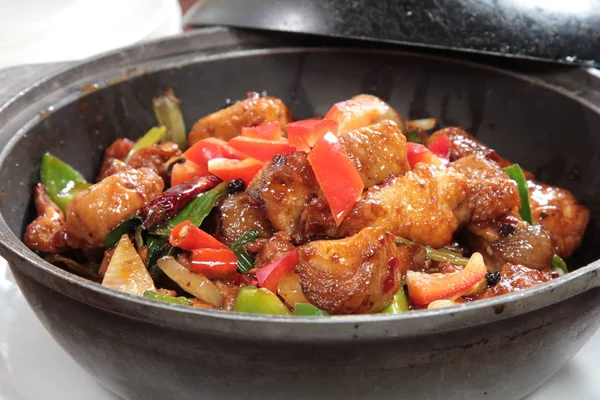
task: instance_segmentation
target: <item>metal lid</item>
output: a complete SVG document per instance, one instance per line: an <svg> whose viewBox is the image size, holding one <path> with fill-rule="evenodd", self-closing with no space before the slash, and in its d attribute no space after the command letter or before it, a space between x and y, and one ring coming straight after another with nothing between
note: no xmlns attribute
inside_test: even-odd
<svg viewBox="0 0 600 400"><path fill-rule="evenodd" d="M205 0L200 2L186 14L184 21L187 25L196 26L218 25L333 36L456 50L591 66L600 65L600 0L461 0L451 1L431 0Z"/></svg>

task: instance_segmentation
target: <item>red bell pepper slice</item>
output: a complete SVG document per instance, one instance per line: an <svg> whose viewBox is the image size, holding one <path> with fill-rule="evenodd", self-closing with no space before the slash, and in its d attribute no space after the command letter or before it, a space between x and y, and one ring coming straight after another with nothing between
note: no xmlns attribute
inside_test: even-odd
<svg viewBox="0 0 600 400"><path fill-rule="evenodd" d="M220 279L233 276L237 270L237 259L235 255L231 250L221 248L217 249L213 248L201 248L192 251L192 258L190 266L190 271L203 275L210 279Z"/></svg>
<svg viewBox="0 0 600 400"><path fill-rule="evenodd" d="M335 135L331 133L327 133L315 146L309 153L308 158L318 183L324 194L328 202L336 224L339 225L363 192L364 184L356 168L345 150L340 143Z"/></svg>
<svg viewBox="0 0 600 400"><path fill-rule="evenodd" d="M270 140L282 140L282 133L281 126L279 121L265 123L254 127L242 127L241 136L261 139Z"/></svg>
<svg viewBox="0 0 600 400"><path fill-rule="evenodd" d="M189 160L184 161L186 162L174 164L171 171L171 187L176 186L181 183L186 182L198 176L208 175L208 169L205 165L204 167Z"/></svg>
<svg viewBox="0 0 600 400"><path fill-rule="evenodd" d="M407 153L407 157L410 167L412 168L419 162L423 162L428 164L437 165L444 165L443 161L441 160L422 144L411 142L407 142L406 145Z"/></svg>
<svg viewBox="0 0 600 400"><path fill-rule="evenodd" d="M217 158L224 158L241 160L249 157L248 155L232 147L226 142L222 140L214 138L206 138L197 142L184 153L185 158L198 164L201 166L206 167L209 160Z"/></svg>
<svg viewBox="0 0 600 400"><path fill-rule="evenodd" d="M444 134L439 137L436 141L429 146L429 150L435 155L441 159L447 162L449 161L450 153L450 141L448 137Z"/></svg>
<svg viewBox="0 0 600 400"><path fill-rule="evenodd" d="M296 249L290 251L278 259L264 266L256 271L256 276L259 286L267 289L276 294L278 288L278 284L281 279L290 272L294 270L298 263L298 258Z"/></svg>
<svg viewBox="0 0 600 400"><path fill-rule="evenodd" d="M229 182L236 179L240 179L245 183L246 187L258 172L263 167L264 163L253 158L247 158L243 160L235 160L223 158L218 158L208 161L208 171L224 181Z"/></svg>
<svg viewBox="0 0 600 400"><path fill-rule="evenodd" d="M303 151L307 152L316 145L316 143L324 137L326 133L330 132L337 136L338 132L338 124L336 121L323 119L324 120L311 119L305 120L288 123L286 128L289 144L294 147L299 151Z"/></svg>
<svg viewBox="0 0 600 400"><path fill-rule="evenodd" d="M224 244L219 241L211 235L201 230L190 221L186 220L174 227L171 232L169 239L169 243L173 246L189 251L201 248L229 248Z"/></svg>
<svg viewBox="0 0 600 400"><path fill-rule="evenodd" d="M269 162L276 154L286 154L293 153L295 150L289 143L287 139L275 140L269 140L238 136L229 141L230 146L248 155L264 162Z"/></svg>
<svg viewBox="0 0 600 400"><path fill-rule="evenodd" d="M428 304L436 300L449 299L460 295L484 279L487 273L487 269L484 263L482 256L478 253L474 253L464 268L458 271L444 274L440 273L434 273L430 274L422 272L407 271L406 280L410 300L415 304L422 305Z"/></svg>

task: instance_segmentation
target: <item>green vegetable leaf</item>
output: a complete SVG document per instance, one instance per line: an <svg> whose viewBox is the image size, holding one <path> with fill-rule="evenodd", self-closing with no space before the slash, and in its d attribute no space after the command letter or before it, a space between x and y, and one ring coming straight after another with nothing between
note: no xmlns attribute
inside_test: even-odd
<svg viewBox="0 0 600 400"><path fill-rule="evenodd" d="M298 316L326 316L330 315L327 312L320 309L311 304L307 303L296 303L294 310L292 314Z"/></svg>
<svg viewBox="0 0 600 400"><path fill-rule="evenodd" d="M526 179L521 168L518 164L514 164L510 166L503 169L512 179L516 181L521 199L521 205L520 214L523 220L529 223L529 224L533 224L533 220L531 210L529 196L529 192Z"/></svg>
<svg viewBox="0 0 600 400"><path fill-rule="evenodd" d="M105 236L105 248L111 248L115 246L119 241L123 234L134 234L137 228L141 226L144 220L139 216L135 215L131 217L124 220Z"/></svg>
<svg viewBox="0 0 600 400"><path fill-rule="evenodd" d="M566 274L569 272L568 267L566 263L558 254L554 254L551 263L554 270L560 270Z"/></svg>
<svg viewBox="0 0 600 400"><path fill-rule="evenodd" d="M414 130L407 132L406 138L408 142L412 142L416 143L423 144L423 140L421 138L415 130Z"/></svg>
<svg viewBox="0 0 600 400"><path fill-rule="evenodd" d="M161 269L157 267L157 261L164 255L172 248L169 243L165 238L157 236L152 235L148 235L146 242L147 243L148 253L146 262L146 266L149 272L153 279L157 279L163 274Z"/></svg>
<svg viewBox="0 0 600 400"><path fill-rule="evenodd" d="M142 149L159 143L161 139L165 136L167 132L167 127L163 126L151 128L148 132L137 141L126 157L125 162L128 162L135 153Z"/></svg>
<svg viewBox="0 0 600 400"><path fill-rule="evenodd" d="M72 200L75 195L91 186L79 172L63 161L49 153L45 153L42 157L40 171L40 180L45 186L47 192L51 200L60 207L63 212L64 212L68 203Z"/></svg>
<svg viewBox="0 0 600 400"><path fill-rule="evenodd" d="M394 296L391 303L387 307L383 309L380 313L387 314L397 314L409 311L409 306L408 301L405 290L403 284L398 291Z"/></svg>
<svg viewBox="0 0 600 400"><path fill-rule="evenodd" d="M152 291L146 290L143 295L144 297L159 301L176 304L191 306L193 302L189 299L183 296L175 297L170 296L157 293Z"/></svg>
<svg viewBox="0 0 600 400"><path fill-rule="evenodd" d="M187 135L184 120L179 106L181 102L175 95L174 91L171 89L167 89L163 95L153 99L153 109L159 125L165 126L168 130L167 134L163 139L163 141L171 140L177 144L182 151L185 150L187 143Z"/></svg>
<svg viewBox="0 0 600 400"><path fill-rule="evenodd" d="M188 220L193 224L199 227L203 221L220 199L227 194L227 182L223 182L210 190L193 199L189 204L170 219L161 224L152 231L153 234L166 236L170 235L171 229L173 228L183 221Z"/></svg>
<svg viewBox="0 0 600 400"><path fill-rule="evenodd" d="M254 269L255 256L247 251L247 245L260 237L260 233L256 230L251 228L245 232L231 245L231 249L236 256L238 260L238 272L243 273L248 273L253 267Z"/></svg>

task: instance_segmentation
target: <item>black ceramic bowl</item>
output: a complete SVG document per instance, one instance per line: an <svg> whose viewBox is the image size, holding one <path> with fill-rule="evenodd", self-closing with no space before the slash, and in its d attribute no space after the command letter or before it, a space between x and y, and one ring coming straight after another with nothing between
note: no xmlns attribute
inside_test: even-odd
<svg viewBox="0 0 600 400"><path fill-rule="evenodd" d="M215 398L248 399L354 399L375 398L514 399L526 395L559 370L596 330L600 321L600 294L598 222L600 156L600 112L592 103L565 90L553 88L539 80L463 62L392 51L307 47L298 41L211 28L198 33L121 51L79 65L35 85L0 108L0 185L3 193L0 226L0 247L29 303L52 335L80 365L112 391L127 399ZM367 315L325 318L270 317L178 307L120 293L69 274L41 260L20 242L24 228L31 219L31 187L38 179L39 159L48 150L76 166L91 179L98 169L103 149L117 137L137 137L154 124L150 98L171 86L182 100L188 127L197 118L218 108L228 98L240 98L248 91L257 90L281 97L299 118L324 113L332 103L359 93L373 93L385 99L409 118L436 116L443 125L460 124L508 158L537 173L541 180L571 189L593 212L585 242L570 264L584 266L571 274L532 289L467 305L395 315Z"/></svg>

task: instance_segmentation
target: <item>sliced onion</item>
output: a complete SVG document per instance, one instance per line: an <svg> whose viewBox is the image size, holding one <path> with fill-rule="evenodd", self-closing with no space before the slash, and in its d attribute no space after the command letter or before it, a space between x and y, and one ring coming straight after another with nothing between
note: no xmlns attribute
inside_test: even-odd
<svg viewBox="0 0 600 400"><path fill-rule="evenodd" d="M429 304L427 308L430 309L442 308L456 305L460 304L450 300L435 300Z"/></svg>
<svg viewBox="0 0 600 400"><path fill-rule="evenodd" d="M101 285L128 293L142 296L146 290L156 291L153 281L147 269L133 245L127 234L123 234L111 258Z"/></svg>
<svg viewBox="0 0 600 400"><path fill-rule="evenodd" d="M407 122L407 131L410 131L414 129L430 130L434 129L437 124L437 122L436 118L425 118L427 119L423 119L411 120Z"/></svg>
<svg viewBox="0 0 600 400"><path fill-rule="evenodd" d="M204 275L193 273L180 264L171 255L158 260L157 264L161 270L184 290L192 295L209 304L215 307L221 307L224 302L224 297L217 287L207 278Z"/></svg>

